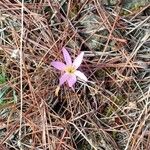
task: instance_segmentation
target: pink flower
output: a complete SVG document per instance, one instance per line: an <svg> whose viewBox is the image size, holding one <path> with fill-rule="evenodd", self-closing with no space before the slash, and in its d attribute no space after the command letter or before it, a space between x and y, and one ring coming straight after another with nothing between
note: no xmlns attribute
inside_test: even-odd
<svg viewBox="0 0 150 150"><path fill-rule="evenodd" d="M65 64L59 61L54 61L50 64L54 67L59 70L63 72L63 74L59 79L59 86L60 86L66 82L68 83L69 87L74 87L72 86L76 83L77 79L76 77L78 77L83 80L86 81L87 81L87 77L81 72L78 70L77 69L81 64L83 59L84 53L85 52L82 52L77 56L73 62L73 64L71 58L69 54L65 48L62 49L62 50L65 62L67 63Z"/></svg>

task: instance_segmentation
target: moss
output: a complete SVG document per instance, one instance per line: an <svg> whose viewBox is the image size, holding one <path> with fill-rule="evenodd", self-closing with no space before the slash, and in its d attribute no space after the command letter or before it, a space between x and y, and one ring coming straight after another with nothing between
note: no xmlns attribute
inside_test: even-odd
<svg viewBox="0 0 150 150"><path fill-rule="evenodd" d="M5 74L0 74L0 84L2 84L6 82L6 78Z"/></svg>
<svg viewBox="0 0 150 150"><path fill-rule="evenodd" d="M126 0L123 2L123 6L122 4L123 8L121 12L121 15L128 15L131 13L128 11L135 12L133 11L138 11L145 6L150 2L149 0L134 0L132 1Z"/></svg>
<svg viewBox="0 0 150 150"><path fill-rule="evenodd" d="M111 116L113 112L117 110L118 109L115 105L111 104L113 105L108 105L110 106L106 107L105 113L107 117ZM119 94L120 95L116 96L117 97L113 99L113 102L117 105L121 106L125 101L125 97L124 96Z"/></svg>
<svg viewBox="0 0 150 150"><path fill-rule="evenodd" d="M0 84L4 84L7 80L6 73L3 65L1 65L0 68Z"/></svg>
<svg viewBox="0 0 150 150"><path fill-rule="evenodd" d="M0 86L2 83L2 86L0 90L0 106L2 106L6 104L15 103L17 102L17 98L16 91L10 87L4 84L8 83L7 82L8 78L6 72L4 68L6 67L1 65L0 68ZM11 99L7 97L12 97L12 99Z"/></svg>
<svg viewBox="0 0 150 150"><path fill-rule="evenodd" d="M72 18L76 16L79 10L79 5L75 4L72 8L69 14L69 18Z"/></svg>
<svg viewBox="0 0 150 150"><path fill-rule="evenodd" d="M95 76L98 78L104 78L106 75L105 71L101 69L100 69L95 72Z"/></svg>

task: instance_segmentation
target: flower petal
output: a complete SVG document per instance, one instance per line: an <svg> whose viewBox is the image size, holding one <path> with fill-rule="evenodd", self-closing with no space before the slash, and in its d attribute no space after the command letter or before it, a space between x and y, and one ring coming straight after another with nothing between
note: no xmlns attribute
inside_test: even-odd
<svg viewBox="0 0 150 150"><path fill-rule="evenodd" d="M63 63L58 61L55 61L51 62L51 65L57 69L60 70L65 70L63 69L67 66Z"/></svg>
<svg viewBox="0 0 150 150"><path fill-rule="evenodd" d="M68 82L69 87L73 87L73 86L76 82L77 80L75 75L71 75L69 79L67 80Z"/></svg>
<svg viewBox="0 0 150 150"><path fill-rule="evenodd" d="M62 48L64 59L67 65L71 65L72 63L72 61L70 56L68 52L65 48Z"/></svg>
<svg viewBox="0 0 150 150"><path fill-rule="evenodd" d="M63 85L65 81L67 81L70 76L66 73L62 75L59 80L59 84L61 87L62 83Z"/></svg>
<svg viewBox="0 0 150 150"><path fill-rule="evenodd" d="M77 70L76 70L74 74L81 79L85 81L87 81L88 80L86 76L81 72Z"/></svg>
<svg viewBox="0 0 150 150"><path fill-rule="evenodd" d="M81 52L75 59L73 63L73 66L77 69L81 64L83 59L84 53L85 52Z"/></svg>

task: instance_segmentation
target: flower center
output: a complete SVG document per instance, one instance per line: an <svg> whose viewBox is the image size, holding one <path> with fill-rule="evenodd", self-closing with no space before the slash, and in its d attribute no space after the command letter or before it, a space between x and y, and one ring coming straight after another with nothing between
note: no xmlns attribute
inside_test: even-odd
<svg viewBox="0 0 150 150"><path fill-rule="evenodd" d="M66 67L65 71L70 74L75 74L73 73L77 70L72 66L68 66L70 67Z"/></svg>

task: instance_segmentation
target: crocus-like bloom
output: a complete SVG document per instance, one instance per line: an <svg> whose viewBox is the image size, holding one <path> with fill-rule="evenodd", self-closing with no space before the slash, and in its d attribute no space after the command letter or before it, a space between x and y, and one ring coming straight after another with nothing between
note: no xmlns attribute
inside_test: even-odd
<svg viewBox="0 0 150 150"><path fill-rule="evenodd" d="M81 64L83 59L84 53L85 52L82 52L77 56L73 62L72 61L70 56L68 52L65 48L62 48L62 50L65 62L67 63L65 64L59 61L54 61L50 64L54 67L59 70L63 72L63 73L59 80L59 86L60 86L66 82L68 83L69 87L74 87L72 86L76 83L77 79L76 77L78 77L83 80L86 81L87 81L87 77L81 72L78 70L77 69Z"/></svg>

